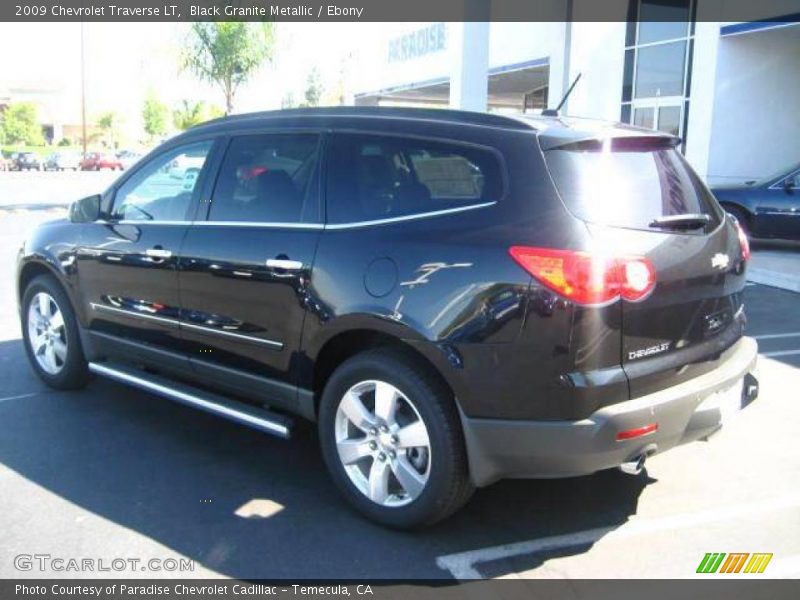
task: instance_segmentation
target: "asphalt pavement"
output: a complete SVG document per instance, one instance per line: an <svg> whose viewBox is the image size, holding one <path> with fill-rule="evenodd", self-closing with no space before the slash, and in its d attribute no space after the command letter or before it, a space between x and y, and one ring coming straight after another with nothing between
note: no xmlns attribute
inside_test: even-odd
<svg viewBox="0 0 800 600"><path fill-rule="evenodd" d="M291 441L283 441L122 385L96 378L83 392L53 392L34 376L24 357L13 289L14 255L27 229L64 211L20 210L0 211L0 442L0 577L86 577L109 576L169 577L436 579L483 577L697 577L696 568L707 552L766 552L774 555L761 577L800 577L800 454L797 443L800 420L800 295L752 283L745 291L749 333L759 339L761 354L757 374L761 384L760 398L708 442L696 442L652 458L639 477L608 471L585 477L559 480L505 481L479 491L459 514L429 529L409 534L387 530L363 520L343 503L324 470L313 426L303 426ZM54 567L54 558L93 560L93 569L65 572ZM194 570L164 570L164 561L190 560ZM35 555L51 557L44 570L21 559ZM123 569L97 570L115 559L127 560ZM0 173L0 200L8 196L5 175Z"/></svg>

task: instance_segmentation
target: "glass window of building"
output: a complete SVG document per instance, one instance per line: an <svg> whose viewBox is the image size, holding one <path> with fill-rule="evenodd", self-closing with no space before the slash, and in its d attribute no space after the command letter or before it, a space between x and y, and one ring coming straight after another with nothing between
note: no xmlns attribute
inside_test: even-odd
<svg viewBox="0 0 800 600"><path fill-rule="evenodd" d="M628 29L626 39L621 106L621 121L677 135L683 138L685 148L693 52L695 0L630 0Z"/></svg>

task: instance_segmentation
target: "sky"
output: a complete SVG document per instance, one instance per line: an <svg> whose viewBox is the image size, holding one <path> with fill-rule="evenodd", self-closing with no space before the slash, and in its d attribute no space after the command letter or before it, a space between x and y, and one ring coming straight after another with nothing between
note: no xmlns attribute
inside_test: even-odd
<svg viewBox="0 0 800 600"><path fill-rule="evenodd" d="M84 23L87 116L90 121L111 110L122 117L122 127L133 133L141 127L141 108L147 92L152 89L161 101L173 106L185 99L224 106L223 93L209 84L200 82L179 68L181 46L191 25L184 23ZM335 89L343 71L359 52L372 50L398 24L318 23L278 23L277 29L276 55L272 63L265 65L239 93L236 104L236 112L279 108L283 97L291 93L297 102L302 100L308 75L314 67L319 68L325 89ZM0 97L8 89L26 88L52 90L59 97L54 107L62 121L78 122L80 118L80 51L81 25L77 23L1 23L0 28L0 56L7 58L17 56L20 60L3 60L0 64Z"/></svg>

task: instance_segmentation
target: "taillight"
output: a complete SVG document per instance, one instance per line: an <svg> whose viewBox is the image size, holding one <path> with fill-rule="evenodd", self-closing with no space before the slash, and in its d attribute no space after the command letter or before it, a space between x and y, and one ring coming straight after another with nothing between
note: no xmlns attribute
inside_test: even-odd
<svg viewBox="0 0 800 600"><path fill-rule="evenodd" d="M616 441L621 441L633 439L654 433L658 430L658 423L652 423L641 427L619 432L616 436Z"/></svg>
<svg viewBox="0 0 800 600"><path fill-rule="evenodd" d="M738 221L735 221L735 224L743 260L746 261L750 258L750 250L749 241L746 234L744 230Z"/></svg>
<svg viewBox="0 0 800 600"><path fill-rule="evenodd" d="M514 246L509 249L510 255L528 272L539 281L549 288L572 301L582 304L604 304L609 303L621 297L631 301L644 299L654 288L656 280L655 270L651 262L645 257L633 256L611 256L586 252L519 246Z"/></svg>

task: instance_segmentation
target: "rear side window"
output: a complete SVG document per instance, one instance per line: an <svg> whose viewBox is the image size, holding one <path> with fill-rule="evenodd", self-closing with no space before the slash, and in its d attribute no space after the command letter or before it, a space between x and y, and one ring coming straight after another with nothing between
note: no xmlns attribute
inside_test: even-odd
<svg viewBox="0 0 800 600"><path fill-rule="evenodd" d="M312 184L317 163L319 136L315 134L266 134L241 136L233 139L226 153L212 198L209 221L287 223L316 222L319 218L318 196Z"/></svg>
<svg viewBox="0 0 800 600"><path fill-rule="evenodd" d="M577 217L586 221L612 226L640 229L648 229L651 222L660 217L690 214L705 214L711 217L710 227L717 226L719 218L709 191L678 151L659 142L640 142L634 138L629 141L621 140L617 143L604 144L596 140L568 145L543 152L557 188L568 209Z"/></svg>
<svg viewBox="0 0 800 600"><path fill-rule="evenodd" d="M498 157L489 150L458 144L385 136L336 134L330 147L327 173L327 215L329 223L350 223L419 214L498 200L503 190L502 172Z"/></svg>

